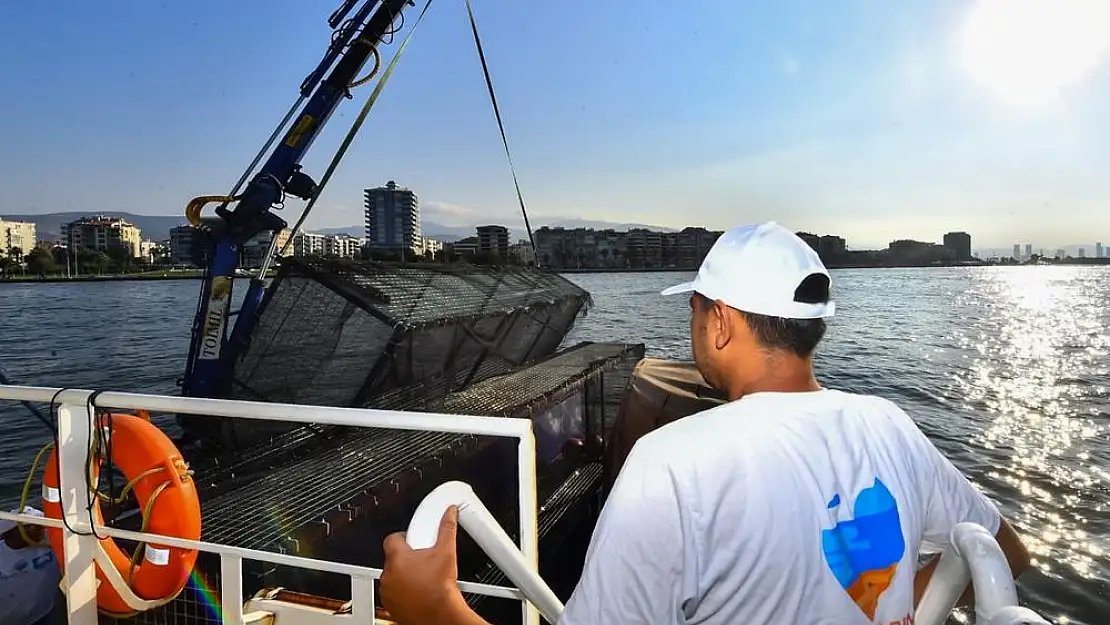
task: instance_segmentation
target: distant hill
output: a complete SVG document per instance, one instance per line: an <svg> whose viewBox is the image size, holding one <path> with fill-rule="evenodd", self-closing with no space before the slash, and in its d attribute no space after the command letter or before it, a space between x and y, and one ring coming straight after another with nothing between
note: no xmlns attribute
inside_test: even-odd
<svg viewBox="0 0 1110 625"><path fill-rule="evenodd" d="M312 229L310 232L318 234L331 235L343 235L355 237L361 237L365 236L365 228L361 226L350 226L348 227Z"/></svg>
<svg viewBox="0 0 1110 625"><path fill-rule="evenodd" d="M576 218L543 222L540 224L552 227L575 228L590 228L599 230L608 229L619 231L627 231L633 229L646 229L661 232L676 232L678 229L634 223L619 223L595 220L589 220Z"/></svg>
<svg viewBox="0 0 1110 625"><path fill-rule="evenodd" d="M102 212L68 212L41 214L0 214L0 218L17 221L32 222L36 224L36 235L39 240L60 240L63 225L87 216L104 215L121 218L138 226L144 239L157 240L167 239L171 228L188 223L183 214L179 216L143 215L121 212L100 211Z"/></svg>

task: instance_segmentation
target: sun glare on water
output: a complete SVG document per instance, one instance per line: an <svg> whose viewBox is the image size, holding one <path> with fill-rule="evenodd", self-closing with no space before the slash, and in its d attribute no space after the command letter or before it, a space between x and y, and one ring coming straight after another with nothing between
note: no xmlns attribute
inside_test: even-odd
<svg viewBox="0 0 1110 625"><path fill-rule="evenodd" d="M1110 54L1110 0L976 0L957 35L960 62L971 75L1006 103L1026 107L1038 107L1055 101L1064 89L1077 84L1095 72Z"/></svg>

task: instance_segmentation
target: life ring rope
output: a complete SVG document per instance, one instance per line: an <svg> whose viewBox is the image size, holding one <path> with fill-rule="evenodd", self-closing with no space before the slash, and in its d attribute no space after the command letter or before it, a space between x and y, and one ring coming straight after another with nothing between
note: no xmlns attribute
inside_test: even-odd
<svg viewBox="0 0 1110 625"><path fill-rule="evenodd" d="M27 509L27 505L35 475L42 460L46 453L53 449L54 443L51 441L44 445L37 453L23 485L18 510L23 511ZM23 523L17 521L17 529L23 541L28 545L38 545L47 542L45 531L42 535L41 541L33 540L27 531Z"/></svg>

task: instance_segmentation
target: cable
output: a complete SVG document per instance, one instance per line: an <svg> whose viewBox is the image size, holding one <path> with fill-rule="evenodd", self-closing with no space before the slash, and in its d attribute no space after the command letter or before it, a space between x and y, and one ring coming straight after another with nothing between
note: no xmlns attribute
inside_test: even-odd
<svg viewBox="0 0 1110 625"><path fill-rule="evenodd" d="M57 400L60 395L70 389L64 388L60 388L52 397L50 403L50 414L53 420L53 441L55 450L60 454L60 442L58 432L58 418L57 414L58 404ZM66 517L65 510L62 510L61 519L64 527L70 532L79 536L91 536L96 533L84 532L79 532L70 526ZM60 457L59 459L59 468L60 466Z"/></svg>
<svg viewBox="0 0 1110 625"><path fill-rule="evenodd" d="M403 29L405 22L405 15L403 12L398 14L398 18L395 23L391 23L391 30L383 33L382 38L382 42L386 45L391 45L394 39L394 35L398 32ZM388 36L388 41L384 38Z"/></svg>
<svg viewBox="0 0 1110 625"><path fill-rule="evenodd" d="M374 65L371 71L364 77L351 82L347 89L353 89L361 86L367 83L375 77L381 66L381 56L376 46L371 41L360 39L356 41L370 46L374 59Z"/></svg>
<svg viewBox="0 0 1110 625"><path fill-rule="evenodd" d="M90 494L99 492L100 484L104 471L98 470L96 478L96 483L94 488L92 473L94 465L93 461L94 447L98 447L100 432L96 419L98 409L94 401L103 392L97 389L89 395L86 401L86 408L89 418L89 445L86 452L86 462L84 473L87 489ZM90 496L86 510L89 517L90 528L92 529L92 535L101 540L106 539L97 533L95 519L93 511L95 506L96 497ZM111 425L109 420L109 441L111 437ZM110 442L105 442L106 447Z"/></svg>
<svg viewBox="0 0 1110 625"><path fill-rule="evenodd" d="M267 152L275 140L279 137L281 133L299 109L305 98L302 94L288 110L283 118L236 183L228 195L235 196L241 187Z"/></svg>
<svg viewBox="0 0 1110 625"><path fill-rule="evenodd" d="M469 20L474 40L481 64L492 106L494 110L514 184L519 204L521 210L530 244L537 259L537 267L539 263L539 257L529 219L513 161L504 125L498 104L477 26L470 0L465 0Z"/></svg>

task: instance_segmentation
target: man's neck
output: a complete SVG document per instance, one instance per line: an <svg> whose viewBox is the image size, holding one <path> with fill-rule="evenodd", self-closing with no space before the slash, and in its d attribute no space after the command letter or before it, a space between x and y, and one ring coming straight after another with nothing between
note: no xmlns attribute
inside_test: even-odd
<svg viewBox="0 0 1110 625"><path fill-rule="evenodd" d="M746 395L765 392L792 393L818 391L822 388L814 376L811 359L801 359L794 357L778 356L771 360L761 374L754 378L743 379L739 377L728 384L729 401L738 399Z"/></svg>

